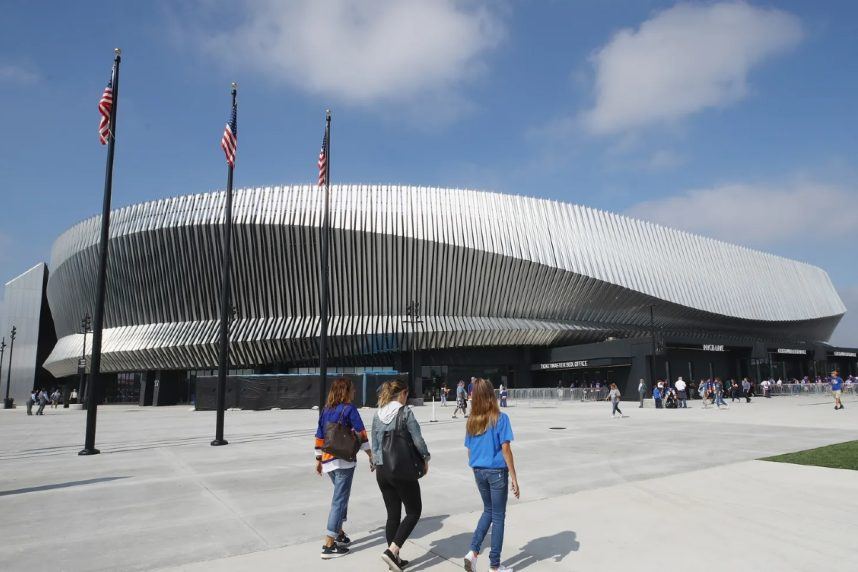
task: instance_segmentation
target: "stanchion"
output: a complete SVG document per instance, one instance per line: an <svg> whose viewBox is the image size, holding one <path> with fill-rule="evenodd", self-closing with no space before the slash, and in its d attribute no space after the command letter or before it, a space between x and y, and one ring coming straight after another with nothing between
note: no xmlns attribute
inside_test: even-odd
<svg viewBox="0 0 858 572"><path fill-rule="evenodd" d="M430 421L431 423L438 422L437 417L436 419L435 401L435 397L433 392L432 401L432 413Z"/></svg>

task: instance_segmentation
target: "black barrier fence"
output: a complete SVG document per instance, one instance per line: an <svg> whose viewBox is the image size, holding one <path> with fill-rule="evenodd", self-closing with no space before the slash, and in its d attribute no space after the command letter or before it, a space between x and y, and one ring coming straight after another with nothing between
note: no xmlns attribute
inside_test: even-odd
<svg viewBox="0 0 858 572"><path fill-rule="evenodd" d="M236 408L248 410L265 410L273 408L290 409L308 409L318 404L319 388L319 375L297 374L276 374L274 375L260 375L228 376L226 383L226 408ZM360 374L328 374L328 387L336 378L343 377L351 380L355 387L355 395L354 404L359 407L375 407L377 400L377 389L385 382L402 376L394 372L375 372ZM217 406L217 377L198 377L196 383L195 410L215 410Z"/></svg>

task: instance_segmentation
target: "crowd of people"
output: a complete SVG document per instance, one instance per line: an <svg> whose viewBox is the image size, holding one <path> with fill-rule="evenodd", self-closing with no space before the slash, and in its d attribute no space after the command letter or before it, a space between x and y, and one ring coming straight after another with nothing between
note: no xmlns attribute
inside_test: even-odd
<svg viewBox="0 0 858 572"><path fill-rule="evenodd" d="M419 521L422 511L422 500L419 480L428 475L431 456L414 413L407 405L409 391L406 382L395 380L387 382L380 388L377 409L368 433L353 402L356 390L348 378L339 378L332 384L325 407L320 415L315 436L315 470L320 476L327 475L333 486L332 502L325 530L321 558L326 560L347 555L351 541L343 527L347 519L349 499L358 455L362 450L368 457L370 471L374 472L386 513L385 535L387 546L380 556L391 571L401 572L409 563L401 556L401 549ZM456 388L457 409L468 417L464 433L464 445L468 453L468 463L484 507L463 560L465 570L472 572L476 570L484 541L490 530L489 571L494 572L513 572L500 564L504 533L506 508L509 490L518 498L520 493L511 445L513 434L509 417L500 410L500 402L491 381L473 377L468 387L461 381Z"/></svg>
<svg viewBox="0 0 858 572"><path fill-rule="evenodd" d="M455 400L456 406L453 413L452 418L456 419L460 410L464 417L468 418L467 408L473 392L474 384L477 378L473 376L466 387L464 380L459 380L456 389ZM502 383L498 386L497 396L500 407L507 407L508 403L508 391ZM448 401L448 397L450 390L445 382L439 387L441 406L446 408Z"/></svg>
<svg viewBox="0 0 858 572"><path fill-rule="evenodd" d="M729 396L732 403L743 400L748 403L758 394L766 398L771 398L774 387L781 387L785 384L782 379L767 378L758 384L746 376L741 381L731 378L724 381L719 377L703 379L695 383L685 381L681 375L673 384L668 380L659 379L650 391L645 380L641 378L638 385L639 407L644 407L645 400L651 396L656 408L665 408L670 409L687 408L687 401L695 396L702 400L703 407L707 408L712 405L719 409L728 406L724 396ZM813 383L807 376L800 380L793 380L789 383L806 388L812 383L828 386L835 399L835 410L844 409L840 398L844 389L858 383L858 378L851 375L844 381L840 376L838 371L834 370L829 376L818 376Z"/></svg>
<svg viewBox="0 0 858 572"><path fill-rule="evenodd" d="M64 397L62 391L58 388L54 388L51 393L44 389L34 389L31 393L26 402L27 410L27 415L44 415L44 410L49 403L51 407L55 409L61 405L64 405L63 400ZM33 414L33 407L38 405L37 411ZM74 391L74 397L76 398L76 391Z"/></svg>

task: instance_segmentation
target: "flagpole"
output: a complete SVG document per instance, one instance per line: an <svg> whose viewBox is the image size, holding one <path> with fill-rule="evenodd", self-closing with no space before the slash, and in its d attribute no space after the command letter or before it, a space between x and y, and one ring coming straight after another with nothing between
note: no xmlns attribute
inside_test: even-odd
<svg viewBox="0 0 858 572"><path fill-rule="evenodd" d="M211 446L220 446L229 444L223 437L224 426L226 380L229 363L229 317L230 295L231 247L232 213L233 178L234 162L228 162L227 186L225 199L224 230L222 245L222 254L220 310L219 365L217 393L216 438L211 442ZM232 106L233 110L236 105L237 84L233 82L231 88Z"/></svg>
<svg viewBox="0 0 858 572"><path fill-rule="evenodd" d="M321 327L319 349L319 371L320 375L319 394L319 415L321 416L326 402L327 368L328 307L328 283L329 265L328 254L330 227L329 199L330 191L330 137L331 115L330 110L326 110L325 151L326 162L325 167L325 183L323 220L320 249L320 313Z"/></svg>
<svg viewBox="0 0 858 572"><path fill-rule="evenodd" d="M121 50L116 48L111 84L112 88L112 101L109 124L107 157L99 245L99 262L96 291L96 302L93 320L92 341L92 352L90 372L90 380L88 387L85 445L78 455L93 455L101 453L95 446L98 393L100 382L100 368L106 287L110 215L114 158L119 85L119 71L121 59Z"/></svg>

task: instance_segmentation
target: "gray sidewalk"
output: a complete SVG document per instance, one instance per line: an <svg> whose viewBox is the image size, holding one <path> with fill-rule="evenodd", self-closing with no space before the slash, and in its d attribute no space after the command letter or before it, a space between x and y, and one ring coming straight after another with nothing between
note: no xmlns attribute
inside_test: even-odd
<svg viewBox="0 0 858 572"><path fill-rule="evenodd" d="M855 560L841 550L858 505L855 473L750 461L754 458L858 438L857 403L848 401L846 411L834 412L827 401L800 399L761 399L724 410L641 410L629 402L625 419L610 419L608 403L508 410L516 435L514 446L523 493L521 501L510 501L504 560L526 570L671 569L684 569L692 562L697 569L754 568L771 561L779 570L844 569ZM84 411L46 410L45 417L27 417L23 411L0 412L0 537L7 548L0 556L0 570L72 570L227 569L384 570L379 558L384 510L374 479L363 461L356 475L347 530L357 541L355 554L334 562L321 562L318 553L330 498L330 483L312 474L313 411L227 412L227 447L213 448L214 415L178 407L142 409L130 405L100 408L98 442L102 455L78 458L84 427ZM433 458L430 474L423 480L424 518L405 554L422 570L459 566L480 507L463 446L463 419L451 420L452 408L437 408L439 423L428 423L430 407L417 409ZM369 423L372 409L361 412Z"/></svg>

